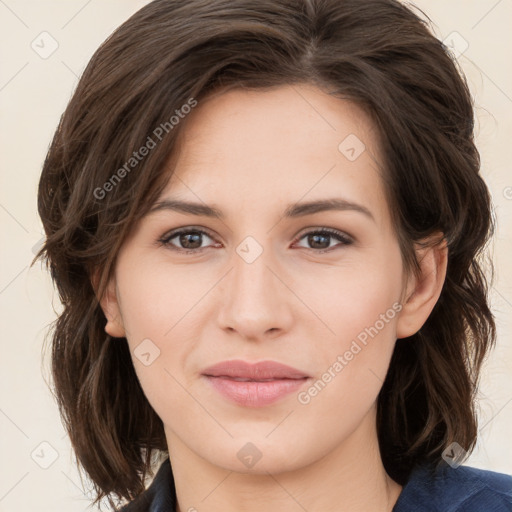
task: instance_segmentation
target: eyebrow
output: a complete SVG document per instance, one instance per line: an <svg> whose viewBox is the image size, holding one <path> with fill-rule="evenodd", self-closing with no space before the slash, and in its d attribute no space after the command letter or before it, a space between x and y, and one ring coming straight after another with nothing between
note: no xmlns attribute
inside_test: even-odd
<svg viewBox="0 0 512 512"><path fill-rule="evenodd" d="M369 209L362 205L340 198L326 199L292 204L287 207L284 213L284 218L295 218L326 211L355 211L363 214L375 222L375 218ZM163 210L169 210L191 215L211 217L222 220L226 217L223 212L217 208L203 203L198 203L167 198L157 202L150 208L150 213Z"/></svg>

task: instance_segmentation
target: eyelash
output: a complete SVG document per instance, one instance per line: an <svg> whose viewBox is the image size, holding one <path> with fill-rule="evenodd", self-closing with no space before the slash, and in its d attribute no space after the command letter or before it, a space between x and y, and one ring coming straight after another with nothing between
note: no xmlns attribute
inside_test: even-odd
<svg viewBox="0 0 512 512"><path fill-rule="evenodd" d="M186 254L197 254L212 246L188 250L173 246L170 241L180 235L191 233L205 235L213 240L213 236L203 229L197 229L189 227L173 231L165 235L158 240L159 244L173 250ZM341 246L351 245L354 241L349 237L340 231L330 228L321 228L316 230L312 230L302 234L294 239L293 243L295 243L310 235L326 235L334 238L339 241ZM319 249L305 248L318 254L329 252L339 246L339 245L325 249Z"/></svg>

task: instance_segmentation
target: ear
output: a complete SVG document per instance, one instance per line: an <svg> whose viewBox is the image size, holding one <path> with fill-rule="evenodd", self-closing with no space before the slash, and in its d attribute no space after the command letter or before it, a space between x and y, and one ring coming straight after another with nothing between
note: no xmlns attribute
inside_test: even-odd
<svg viewBox="0 0 512 512"><path fill-rule="evenodd" d="M420 268L419 276L410 275L407 280L405 296L397 323L397 339L404 338L411 336L419 331L428 318L438 300L442 290L446 275L448 255L447 241L443 238L431 247L417 247L416 255Z"/></svg>
<svg viewBox="0 0 512 512"><path fill-rule="evenodd" d="M105 327L105 332L113 337L119 338L126 337L126 333L120 310L115 275L111 278L107 284L104 292L101 297L98 296L100 273L99 269L96 269L92 275L92 284L101 307L107 320Z"/></svg>

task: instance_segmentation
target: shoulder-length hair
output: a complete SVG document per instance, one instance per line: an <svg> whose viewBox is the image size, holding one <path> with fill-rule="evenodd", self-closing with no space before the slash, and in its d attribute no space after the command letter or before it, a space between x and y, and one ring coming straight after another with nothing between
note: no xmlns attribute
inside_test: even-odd
<svg viewBox="0 0 512 512"><path fill-rule="evenodd" d="M413 245L441 231L449 248L446 280L436 306L419 332L397 342L387 376L378 398L377 426L382 457L388 474L402 484L416 464L439 460L444 449L455 440L470 453L476 441L477 427L474 403L481 362L495 340L495 322L488 304L488 283L483 272L482 253L494 230L490 194L479 172L480 158L474 143L472 99L465 78L445 46L431 32L427 21L396 0L155 0L141 9L117 29L93 55L61 119L44 163L38 191L38 209L48 239L36 258L46 260L64 308L52 328L52 373L55 395L78 461L93 481L98 501L104 497L132 499L142 492L155 455L167 450L162 421L150 406L137 379L126 341L114 340L104 332L106 320L98 301L113 271L118 251L134 224L145 215L173 174L163 169L178 149L179 135L187 124L186 113L209 94L234 88L256 89L303 83L313 84L334 96L351 100L371 116L381 139L385 188L406 270L419 272ZM93 284L92 275L97 269L102 274L97 289Z"/></svg>

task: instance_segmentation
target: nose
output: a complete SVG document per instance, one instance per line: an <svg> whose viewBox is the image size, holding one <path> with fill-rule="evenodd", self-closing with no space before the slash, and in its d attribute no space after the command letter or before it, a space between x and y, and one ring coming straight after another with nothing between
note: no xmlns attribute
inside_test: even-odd
<svg viewBox="0 0 512 512"><path fill-rule="evenodd" d="M268 248L263 248L263 252L253 261L242 253L234 252L231 261L231 269L220 287L218 318L219 326L224 330L238 333L241 338L256 341L276 336L289 330L293 321L293 304L294 296L286 284L289 280Z"/></svg>

